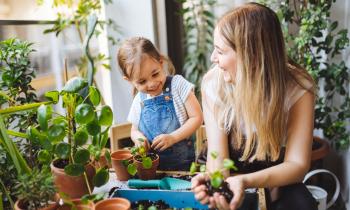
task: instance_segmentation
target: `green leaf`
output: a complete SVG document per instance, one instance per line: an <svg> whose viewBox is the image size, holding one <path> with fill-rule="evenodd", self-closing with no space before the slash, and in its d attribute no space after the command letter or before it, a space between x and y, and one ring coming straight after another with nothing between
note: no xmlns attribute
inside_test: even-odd
<svg viewBox="0 0 350 210"><path fill-rule="evenodd" d="M137 173L137 169L135 165L136 164L130 163L132 164L128 164L127 169L128 173L133 176Z"/></svg>
<svg viewBox="0 0 350 210"><path fill-rule="evenodd" d="M86 130L82 129L79 129L74 135L74 137L75 145L80 146L84 145L84 143L85 145L88 139L88 132L87 134Z"/></svg>
<svg viewBox="0 0 350 210"><path fill-rule="evenodd" d="M201 165L200 166L200 172L205 172L206 170L206 166L207 165L203 164Z"/></svg>
<svg viewBox="0 0 350 210"><path fill-rule="evenodd" d="M96 173L96 174L93 179L93 182L94 186L99 187L107 183L109 179L109 174L108 170L107 170L104 168L100 168Z"/></svg>
<svg viewBox="0 0 350 210"><path fill-rule="evenodd" d="M58 103L59 99L59 92L57 91L51 91L47 92L43 95L54 103L56 103L54 104Z"/></svg>
<svg viewBox="0 0 350 210"><path fill-rule="evenodd" d="M63 159L67 159L69 157L70 153L71 147L68 143L62 142L58 144L55 149L55 154L59 157L57 158Z"/></svg>
<svg viewBox="0 0 350 210"><path fill-rule="evenodd" d="M35 144L39 144L40 142L41 135L40 133L35 127L29 126L27 129L26 133L29 139L30 140Z"/></svg>
<svg viewBox="0 0 350 210"><path fill-rule="evenodd" d="M142 158L142 164L145 169L150 169L152 166L152 159L149 157L144 157L146 158Z"/></svg>
<svg viewBox="0 0 350 210"><path fill-rule="evenodd" d="M52 108L51 106L47 106L43 104L42 106L41 104L37 111L37 116L40 127L43 131L46 131L48 128L48 120L51 119L52 113Z"/></svg>
<svg viewBox="0 0 350 210"><path fill-rule="evenodd" d="M67 165L64 169L64 170L67 175L74 176L79 176L83 175L85 169L83 165L79 164L71 164Z"/></svg>
<svg viewBox="0 0 350 210"><path fill-rule="evenodd" d="M210 153L212 158L215 159L218 157L218 152L214 151Z"/></svg>
<svg viewBox="0 0 350 210"><path fill-rule="evenodd" d="M106 105L102 107L100 113L99 111L98 119L99 125L104 126L102 125L107 126L111 126L113 121L113 114L111 108L108 106Z"/></svg>
<svg viewBox="0 0 350 210"><path fill-rule="evenodd" d="M65 127L59 124L55 125L53 125L49 128L48 133L48 137L50 141L55 142L59 142L63 140L66 134L65 129Z"/></svg>
<svg viewBox="0 0 350 210"><path fill-rule="evenodd" d="M210 180L211 184L214 188L219 188L221 185L223 181L223 177L219 175L213 175Z"/></svg>
<svg viewBox="0 0 350 210"><path fill-rule="evenodd" d="M190 168L190 174L192 175L196 173L197 171L197 164L194 162L192 162Z"/></svg>
<svg viewBox="0 0 350 210"><path fill-rule="evenodd" d="M234 165L234 161L233 161L229 159L224 159L223 164L224 168L228 170L232 169L234 170L238 170L236 166Z"/></svg>
<svg viewBox="0 0 350 210"><path fill-rule="evenodd" d="M89 134L94 136L98 135L101 131L101 127L99 125L96 121L94 121L90 122L90 123L86 125L86 128Z"/></svg>
<svg viewBox="0 0 350 210"><path fill-rule="evenodd" d="M61 93L66 93L64 92L71 93L76 93L86 86L87 85L87 81L80 77L74 77L68 81L63 88Z"/></svg>
<svg viewBox="0 0 350 210"><path fill-rule="evenodd" d="M86 149L81 149L79 150L75 153L74 158L75 163L81 164L84 165L89 162L90 158L90 152Z"/></svg>
<svg viewBox="0 0 350 210"><path fill-rule="evenodd" d="M94 106L95 106L99 105L101 98L99 90L95 87L94 86L90 86L89 89L89 96L90 100Z"/></svg>
<svg viewBox="0 0 350 210"><path fill-rule="evenodd" d="M49 152L50 151L45 150L41 150L38 152L38 156L37 157L39 162L42 163L47 164L51 162L51 156Z"/></svg>
<svg viewBox="0 0 350 210"><path fill-rule="evenodd" d="M88 104L84 103L77 106L75 110L75 119L77 123L82 124L86 124L94 120L95 116L94 110L92 106Z"/></svg>

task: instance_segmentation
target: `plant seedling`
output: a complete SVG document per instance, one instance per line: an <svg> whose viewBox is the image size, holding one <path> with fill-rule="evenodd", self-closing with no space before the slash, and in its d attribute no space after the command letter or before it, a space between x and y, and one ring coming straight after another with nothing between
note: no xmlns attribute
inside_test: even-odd
<svg viewBox="0 0 350 210"><path fill-rule="evenodd" d="M218 192L224 196L228 202L232 199L233 195L233 193L229 190L228 183L224 181L224 177L223 172L226 170L231 170L231 169L236 171L238 170L233 161L229 159L224 159L223 164L223 168L212 172L206 172L206 168L205 165L193 162L190 168L190 172L192 175L196 172L198 167L200 172L205 172L209 174L210 180L209 180L204 184L206 185L208 190L207 191L210 196L211 196L216 192ZM212 152L211 155L213 159L217 159L218 153L216 152Z"/></svg>
<svg viewBox="0 0 350 210"><path fill-rule="evenodd" d="M142 144L139 146L135 146L131 148L131 152L135 159L140 161L142 164L143 168L148 169L150 169L152 166L152 157L145 147L144 144L145 139L140 138L136 140L140 141ZM129 163L127 167L127 172L133 176L137 173L137 168L135 164L133 163Z"/></svg>

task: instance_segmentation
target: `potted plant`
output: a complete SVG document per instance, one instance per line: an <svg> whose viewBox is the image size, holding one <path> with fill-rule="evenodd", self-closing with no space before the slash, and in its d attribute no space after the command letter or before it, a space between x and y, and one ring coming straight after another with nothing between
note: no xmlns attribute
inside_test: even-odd
<svg viewBox="0 0 350 210"><path fill-rule="evenodd" d="M147 151L147 150L143 144L145 140L141 138L137 140L141 142L140 146L136 146L131 148L131 153L133 156L133 162L129 164L128 163L127 170L130 174L134 176L137 173L140 179L148 180L151 179L155 178L156 174L156 171L159 164L159 156L155 153Z"/></svg>
<svg viewBox="0 0 350 210"><path fill-rule="evenodd" d="M217 192L224 196L228 203L229 202L230 202L233 196L233 194L231 190L229 190L228 184L225 180L225 178L223 174L224 171L237 170L237 168L234 164L234 161L233 161L229 159L224 159L223 162L223 168L221 169L210 172L206 172L206 168L204 164L200 164L193 162L190 168L190 174L193 175L197 170L199 166L199 172L205 172L209 175L209 179L205 184L208 190L207 191L210 196L211 196L216 192ZM216 159L218 155L217 152L212 152L211 155L213 159Z"/></svg>
<svg viewBox="0 0 350 210"><path fill-rule="evenodd" d="M30 139L41 143L43 149L39 151L38 158L43 163L47 163L51 162L51 168L54 175L54 181L58 188L59 192L63 192L72 198L78 198L86 194L91 194L94 186L101 186L107 182L109 178L108 168L97 168L96 174L91 162L99 160L102 150L106 145L108 138L108 132L113 120L113 115L110 106L99 106L100 102L100 93L94 86L87 86L87 81L79 77L74 77L68 81L60 92L56 91L47 92L45 96L56 104L61 96L62 102L62 106L65 110L65 114L54 112L51 106L45 105L41 105L38 109L38 117L39 127L28 127L27 134ZM84 89L88 88L88 95L84 98ZM105 156L110 158L110 155Z"/></svg>
<svg viewBox="0 0 350 210"><path fill-rule="evenodd" d="M116 150L111 154L111 158L112 166L113 167L116 174L118 180L122 181L126 181L130 178L130 174L128 172L127 168L129 164L133 157L130 150Z"/></svg>
<svg viewBox="0 0 350 210"><path fill-rule="evenodd" d="M14 189L16 195L18 199L15 204L14 209L19 210L46 209L44 210L57 209L58 205L58 196L54 187L52 175L48 167L41 170L37 169L33 169L31 173L27 174L23 174L19 176L17 183Z"/></svg>
<svg viewBox="0 0 350 210"><path fill-rule="evenodd" d="M349 90L349 70L346 65L346 59L341 52L349 46L348 30L343 28L339 28L338 21L332 20L331 15L332 4L337 1L303 1L305 0L290 1L289 4L272 0L261 0L259 1L275 9L281 21L285 38L287 45L288 54L291 59L305 68L311 74L318 85L318 89L319 93L316 105L315 114L315 128L320 130L324 136L331 144L335 148L348 148L350 144L350 135L347 123L350 118L349 109L350 105ZM316 141L321 142L320 146L324 145L325 140L316 137ZM318 152L316 156L320 157L324 156ZM323 151L327 152L329 150L325 149Z"/></svg>

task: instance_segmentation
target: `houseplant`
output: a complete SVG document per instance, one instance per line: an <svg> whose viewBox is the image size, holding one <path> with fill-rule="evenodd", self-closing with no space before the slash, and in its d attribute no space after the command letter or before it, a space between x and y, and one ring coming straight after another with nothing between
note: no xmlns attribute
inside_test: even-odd
<svg viewBox="0 0 350 210"><path fill-rule="evenodd" d="M133 156L133 162L128 164L127 169L127 170L130 174L134 176L137 173L140 179L146 179L144 180L153 179L156 175L156 171L159 164L159 157L156 153L148 151L145 147L143 143L145 140L141 138L137 140L141 142L140 146L135 146L131 148L131 153Z"/></svg>
<svg viewBox="0 0 350 210"><path fill-rule="evenodd" d="M108 138L108 132L113 120L112 109L108 106L99 106L101 97L99 91L93 86L87 87L87 81L79 77L74 77L68 81L60 92L56 91L47 92L45 96L53 102L57 102L61 96L62 102L62 106L65 110L65 114L58 113L54 112L51 106L45 105L41 105L38 109L38 117L39 127L28 127L27 134L30 140L40 142L43 149L39 151L38 157L40 162L45 163L51 162L51 168L54 174L54 179L59 191L67 194L72 198L78 198L86 194L91 194L93 186L101 186L107 182L109 177L108 169L104 168L98 168L96 172L90 163L99 160L101 153L107 142ZM84 88L88 88L88 95L84 98L81 92ZM78 186L66 186L69 179ZM80 186L82 189L77 188Z"/></svg>
<svg viewBox="0 0 350 210"><path fill-rule="evenodd" d="M200 164L193 162L190 168L190 173L193 175L197 170L199 166L200 173L201 172L209 173L208 174L210 179L205 183L206 186L208 190L208 194L211 196L216 192L217 192L223 195L228 202L230 202L233 196L232 191L229 190L228 183L224 181L225 178L223 174L224 171L237 170L236 166L235 166L233 161L229 159L224 159L223 162L223 168L221 169L210 172L206 172L206 168L204 164ZM218 155L217 152L213 152L209 155L211 155L213 159L216 159Z"/></svg>
<svg viewBox="0 0 350 210"><path fill-rule="evenodd" d="M331 144L335 148L348 148L350 144L350 134L347 128L350 117L349 78L349 70L341 54L344 49L349 46L348 30L340 28L338 22L331 19L331 14L332 5L336 0L318 0L308 1L304 0L288 1L263 0L258 2L263 3L275 9L281 21L285 38L287 42L288 56L295 62L303 66L313 77L318 85L319 94L316 105L315 114L315 128L321 130L324 136Z"/></svg>
<svg viewBox="0 0 350 210"><path fill-rule="evenodd" d="M195 85L195 87L200 87L201 80L203 75L207 72L211 64L210 59L210 54L213 48L213 44L212 35L214 30L215 24L215 17L212 11L217 2L216 0L206 0L202 1L186 0L178 0L182 5L182 9L179 13L182 15L184 31L185 49L185 59L183 69L185 77ZM200 89L196 89L196 95L200 97L199 90Z"/></svg>

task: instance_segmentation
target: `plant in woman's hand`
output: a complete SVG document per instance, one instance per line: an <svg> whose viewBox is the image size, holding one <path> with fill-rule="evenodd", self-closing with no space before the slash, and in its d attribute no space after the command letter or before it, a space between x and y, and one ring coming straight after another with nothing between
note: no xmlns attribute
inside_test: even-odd
<svg viewBox="0 0 350 210"><path fill-rule="evenodd" d="M200 172L205 172L209 175L209 179L205 184L207 188L207 192L209 196L213 196L214 193L217 192L224 196L228 202L232 199L233 195L233 193L229 189L228 184L225 180L224 182L224 177L223 172L227 170L237 170L237 168L234 164L234 161L233 161L229 159L224 159L223 162L223 168L216 170L212 172L206 172L206 168L205 165L198 164L194 162L192 164L190 169L190 173L193 174L196 172L198 167L199 167ZM217 152L212 152L211 155L213 159L216 159L218 155Z"/></svg>

